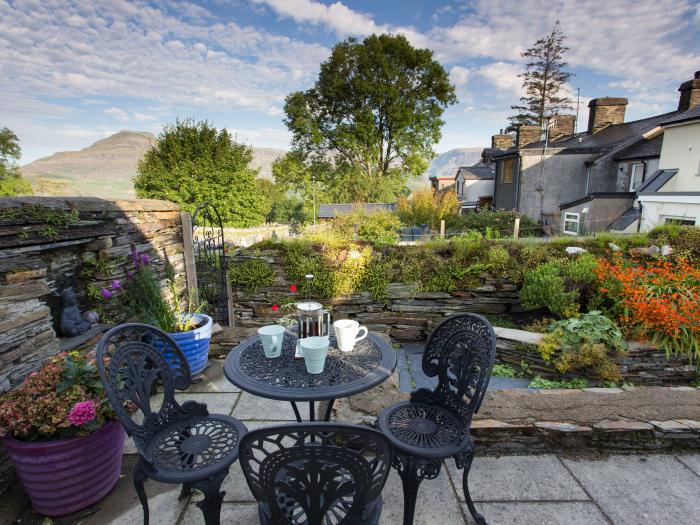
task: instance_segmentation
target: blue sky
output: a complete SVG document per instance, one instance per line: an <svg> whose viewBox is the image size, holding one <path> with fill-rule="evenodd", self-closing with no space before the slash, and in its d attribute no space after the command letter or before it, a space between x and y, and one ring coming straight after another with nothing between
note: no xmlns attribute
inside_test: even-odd
<svg viewBox="0 0 700 525"><path fill-rule="evenodd" d="M461 101L444 114L443 138L434 151L487 145L491 134L505 126L510 106L520 95L521 52L549 31L557 18L568 37L570 70L576 74L568 88L582 92L580 127L585 126L588 100L599 96L628 96L628 120L676 109L678 86L700 68L700 0L686 0L535 0L415 1L219 0L205 2L166 0L149 2L118 0L65 1L51 0L0 1L0 127L8 126L20 136L24 163L61 150L79 149L122 129L158 132L162 125L180 116L207 119L219 127L227 127L242 141L255 146L287 148L289 136L282 120L284 97L291 91L310 87L334 43L345 38L380 32L404 33L415 46L430 48L449 72Z"/></svg>

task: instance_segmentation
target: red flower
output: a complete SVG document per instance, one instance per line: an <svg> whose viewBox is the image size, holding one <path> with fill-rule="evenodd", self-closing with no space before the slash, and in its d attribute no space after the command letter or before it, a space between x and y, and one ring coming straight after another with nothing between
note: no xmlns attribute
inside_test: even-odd
<svg viewBox="0 0 700 525"><path fill-rule="evenodd" d="M279 308L277 304L273 304L271 308L273 312L276 312L278 309Z"/></svg>
<svg viewBox="0 0 700 525"><path fill-rule="evenodd" d="M295 293L297 292L297 286L295 284L291 284L289 288L290 292Z"/></svg>

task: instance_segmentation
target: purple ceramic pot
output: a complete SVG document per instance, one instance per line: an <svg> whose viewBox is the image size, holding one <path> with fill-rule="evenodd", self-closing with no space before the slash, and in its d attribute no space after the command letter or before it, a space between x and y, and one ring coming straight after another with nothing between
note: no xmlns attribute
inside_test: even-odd
<svg viewBox="0 0 700 525"><path fill-rule="evenodd" d="M108 494L119 479L125 436L122 426L117 421L110 421L94 432L86 436L42 442L26 442L17 440L10 436L4 437L4 444L8 455L12 460L22 484L30 497L34 508L38 513L48 516L60 516L69 514L87 507L98 501Z"/></svg>

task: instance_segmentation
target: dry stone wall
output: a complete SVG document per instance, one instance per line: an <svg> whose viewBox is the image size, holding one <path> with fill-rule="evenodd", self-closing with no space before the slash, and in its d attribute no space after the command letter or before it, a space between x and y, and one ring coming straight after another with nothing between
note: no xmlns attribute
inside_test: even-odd
<svg viewBox="0 0 700 525"><path fill-rule="evenodd" d="M166 259L178 275L184 275L184 260L180 209L170 202L149 200L129 201L109 201L92 198L54 198L24 197L20 198L0 198L0 394L18 384L32 371L38 368L47 357L59 351L61 342L59 338L60 292L69 286L77 290L83 311L88 307L85 292L89 282L105 287L113 279L122 279L130 263L131 245L135 245L139 251L148 253L158 274L163 277ZM98 272L86 277L85 268L87 261L121 261L108 273ZM56 216L73 213L72 224L56 224Z"/></svg>

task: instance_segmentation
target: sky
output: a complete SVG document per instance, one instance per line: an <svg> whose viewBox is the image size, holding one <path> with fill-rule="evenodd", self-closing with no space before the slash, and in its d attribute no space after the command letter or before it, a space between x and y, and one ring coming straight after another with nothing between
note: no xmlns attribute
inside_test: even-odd
<svg viewBox="0 0 700 525"><path fill-rule="evenodd" d="M492 134L505 127L511 107L521 94L522 52L548 32L558 18L567 37L569 70L575 74L566 89L581 94L579 130L586 126L588 99L604 96L628 96L627 121L677 109L678 86L700 68L700 0L471 0L368 0L325 2L314 0L213 0L206 2L169 0L151 1L103 0L0 0L0 126L12 129L20 137L24 164L57 151L80 149L123 129L157 132L178 117L206 119L250 145L288 149L290 136L282 120L285 95L314 86L320 63L327 59L334 44L343 39L384 32L404 34L414 46L431 49L450 75L460 101L445 112L442 139L434 148L438 154L453 148L488 146Z"/></svg>

